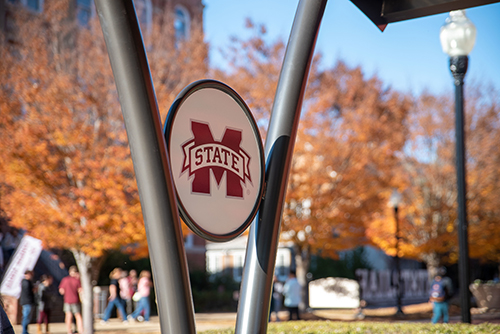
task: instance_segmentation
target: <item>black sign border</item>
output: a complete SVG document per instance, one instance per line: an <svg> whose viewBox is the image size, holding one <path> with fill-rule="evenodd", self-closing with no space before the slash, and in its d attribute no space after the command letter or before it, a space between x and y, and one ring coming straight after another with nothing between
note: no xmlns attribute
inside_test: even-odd
<svg viewBox="0 0 500 334"><path fill-rule="evenodd" d="M193 93L206 88L216 89L230 96L240 107L244 112L248 119L255 136L257 139L261 165L261 174L259 182L259 186L258 195L250 214L242 225L232 232L225 234L214 234L200 227L188 213L177 193L176 182L174 184L179 211L181 217L188 227L197 235L209 241L218 242L224 242L229 241L241 235L248 227L252 222L256 215L260 206L263 194L265 181L265 165L264 150L261 137L253 115L243 99L239 95L239 94L230 87L222 82L210 79L202 79L194 82L185 87L176 98L169 111L166 117L163 133L166 143L168 158L170 162L170 138L173 124L178 111L182 105Z"/></svg>

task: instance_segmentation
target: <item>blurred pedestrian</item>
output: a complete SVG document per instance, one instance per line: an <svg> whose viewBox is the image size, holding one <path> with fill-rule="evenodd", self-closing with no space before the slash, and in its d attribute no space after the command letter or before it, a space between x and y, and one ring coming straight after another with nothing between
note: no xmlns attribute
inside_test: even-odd
<svg viewBox="0 0 500 334"><path fill-rule="evenodd" d="M282 300L282 295L283 285L278 279L276 275L275 275L273 279L272 293L271 300L270 312L269 317L269 321L271 321L271 316L273 312L275 315L275 321L278 322L280 321L278 314L281 308Z"/></svg>
<svg viewBox="0 0 500 334"><path fill-rule="evenodd" d="M126 323L127 321L127 315L125 310L123 301L120 295L120 287L118 282L122 275L122 271L121 268L115 268L110 274L109 276L111 280L109 288L109 295L108 299L109 301L107 306L104 312L104 316L100 323L107 324L112 312L115 307L121 313L123 322Z"/></svg>
<svg viewBox="0 0 500 334"><path fill-rule="evenodd" d="M32 270L27 270L24 275L24 278L21 283L21 289L20 304L22 308L22 334L28 334L28 326L31 321L32 313L35 302L34 288L33 279L34 276Z"/></svg>
<svg viewBox="0 0 500 334"><path fill-rule="evenodd" d="M73 315L75 317L78 332L83 334L83 323L82 319L81 310L80 294L82 290L78 271L76 266L71 266L69 269L69 276L64 277L61 281L59 287L59 292L64 298L64 304L63 309L65 313L65 322L67 329L67 334L73 334L72 329Z"/></svg>
<svg viewBox="0 0 500 334"><path fill-rule="evenodd" d="M130 290L130 294L132 297L133 310L134 310L138 307L137 306L138 301L134 300L134 295L137 291L137 286L138 282L137 271L133 269L129 271L129 278Z"/></svg>
<svg viewBox="0 0 500 334"><path fill-rule="evenodd" d="M17 228L7 226L7 230L3 237L1 242L1 246L3 253L4 263L8 263L11 257L14 253L20 242L23 236L23 234Z"/></svg>
<svg viewBox="0 0 500 334"><path fill-rule="evenodd" d="M285 298L284 304L287 308L289 312L289 320L292 320L294 313L296 320L300 320L299 311L299 305L301 301L302 288L296 277L295 271L291 271L287 280L283 288L283 294Z"/></svg>
<svg viewBox="0 0 500 334"><path fill-rule="evenodd" d="M52 276L48 275L42 275L38 286L37 293L37 304L39 313L37 323L37 334L42 334L42 323L45 323L45 333L49 333L49 326L53 303L56 297L56 292L52 284L53 280Z"/></svg>
<svg viewBox="0 0 500 334"><path fill-rule="evenodd" d="M433 303L433 316L431 321L435 324L439 321L442 316L444 324L449 322L449 307L448 302L451 297L453 293L453 288L452 283L450 278L445 276L446 274L446 267L442 267L438 269L438 272L433 281L431 285L430 297L429 301Z"/></svg>
<svg viewBox="0 0 500 334"><path fill-rule="evenodd" d="M131 294L132 291L129 277L127 271L122 271L121 276L121 277L118 282L119 282L120 292L120 296L122 299L126 309L127 314L131 314L133 310L132 311L133 305L132 298L133 294ZM126 315L123 315L124 318L126 318Z"/></svg>
<svg viewBox="0 0 500 334"><path fill-rule="evenodd" d="M143 270L140 274L140 279L139 277L137 292L141 297L138 303L136 310L130 315L129 315L128 319L135 320L143 320L148 322L150 317L150 300L149 300L151 285L151 274L148 270ZM144 316L142 319L141 312L144 311Z"/></svg>

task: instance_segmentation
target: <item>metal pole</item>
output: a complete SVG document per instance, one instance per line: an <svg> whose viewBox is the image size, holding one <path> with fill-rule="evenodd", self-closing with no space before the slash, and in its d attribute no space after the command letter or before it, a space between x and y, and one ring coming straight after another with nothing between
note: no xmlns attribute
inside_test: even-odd
<svg viewBox="0 0 500 334"><path fill-rule="evenodd" d="M465 177L466 173L465 158L464 114L463 99L463 90L464 78L467 71L468 63L468 56L457 56L455 57L450 57L450 69L454 77L455 93L456 135L456 157L458 214L459 224L458 228L459 248L459 271L460 293L462 322L467 323L471 323L470 305L470 296L469 285L470 281L469 272L468 228L466 208L466 182Z"/></svg>
<svg viewBox="0 0 500 334"><path fill-rule="evenodd" d="M394 206L395 221L396 227L396 256L395 261L396 259L397 281L397 315L403 315L401 299L401 273L400 264L399 249L400 237L399 228L398 209L398 205Z"/></svg>
<svg viewBox="0 0 500 334"><path fill-rule="evenodd" d="M112 68L119 96L132 155L144 218L156 289L158 309L162 333L196 333L194 321L194 312L186 259L170 169L153 85L142 38L132 0L96 0L96 5Z"/></svg>
<svg viewBox="0 0 500 334"><path fill-rule="evenodd" d="M288 43L275 97L265 148L266 158L266 179L267 185L260 210L250 230L242 281L241 294L237 317L235 333L265 333L267 329L273 275L278 244L280 226L288 177L304 93L317 35L327 0L300 0Z"/></svg>

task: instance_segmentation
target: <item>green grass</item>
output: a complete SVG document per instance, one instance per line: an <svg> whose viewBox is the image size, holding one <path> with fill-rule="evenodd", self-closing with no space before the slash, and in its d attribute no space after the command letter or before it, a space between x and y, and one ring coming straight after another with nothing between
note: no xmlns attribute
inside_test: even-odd
<svg viewBox="0 0 500 334"><path fill-rule="evenodd" d="M269 324L267 333L282 334L293 333L322 334L332 334L336 333L349 334L425 334L475 334L480 333L489 334L500 333L500 324L483 323L478 325L462 324L441 324L419 323L398 323L376 322L345 322L323 321L291 321L293 322L273 323ZM235 329L229 329L225 330L212 330L201 332L201 334L233 334Z"/></svg>

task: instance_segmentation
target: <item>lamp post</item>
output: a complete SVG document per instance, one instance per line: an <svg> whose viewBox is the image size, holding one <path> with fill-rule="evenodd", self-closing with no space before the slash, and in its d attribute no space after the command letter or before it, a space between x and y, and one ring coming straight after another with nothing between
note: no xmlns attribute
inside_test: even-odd
<svg viewBox="0 0 500 334"><path fill-rule="evenodd" d="M401 299L401 273L400 266L399 249L400 235L399 230L398 207L402 200L401 194L396 190L394 190L391 195L389 202L389 206L394 209L394 214L396 230L395 234L396 238L396 251L395 260L397 275L397 310L396 315L403 315Z"/></svg>
<svg viewBox="0 0 500 334"><path fill-rule="evenodd" d="M475 43L476 35L476 29L472 22L465 15L465 10L451 11L440 31L440 39L443 50L450 58L450 69L454 79L455 91L456 143L457 198L458 206L458 227L459 249L459 275L461 308L462 322L471 324L469 282L469 271L468 228L466 212L465 151L464 128L463 87L464 79L468 65L468 55L471 51Z"/></svg>

